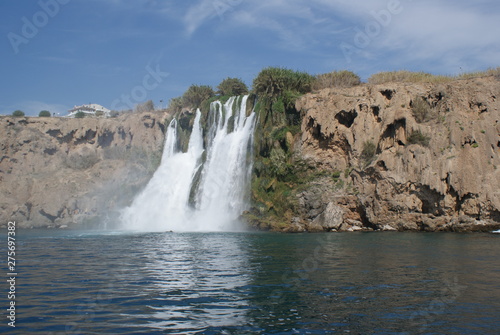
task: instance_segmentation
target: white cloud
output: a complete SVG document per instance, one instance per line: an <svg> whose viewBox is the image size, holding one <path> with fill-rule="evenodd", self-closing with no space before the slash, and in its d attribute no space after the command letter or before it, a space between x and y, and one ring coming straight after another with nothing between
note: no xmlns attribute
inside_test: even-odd
<svg viewBox="0 0 500 335"><path fill-rule="evenodd" d="M488 13L483 11L488 7L480 6L472 7L467 3L443 1L424 1L405 3L402 12L393 18L390 24L384 28L380 35L374 38L372 44L368 49L380 55L390 55L394 53L396 57L404 57L409 64L415 64L431 62L436 64L443 73L455 73L460 72L460 67L464 70L476 70L487 64L493 65L500 57L500 49L496 32L500 30L500 23L495 11ZM477 63L472 65L471 61Z"/></svg>
<svg viewBox="0 0 500 335"><path fill-rule="evenodd" d="M336 33L337 50L340 50L340 43L346 43L357 48L357 53L352 56L352 63L345 59L340 60L347 66L366 67L366 62L381 60L392 66L415 67L421 66L423 70L452 73L482 69L489 66L499 66L500 49L497 33L500 29L500 22L497 15L500 5L497 1L485 0L476 2L443 0L432 1L428 0L415 1L407 0L347 1L313 0L309 3L322 4L330 13L345 20L346 31ZM390 15L389 25L378 24L372 12L387 12L392 4L398 5L399 13ZM366 45L357 45L355 39L359 32L376 26L380 29L367 39ZM318 31L316 35L321 36L322 32Z"/></svg>
<svg viewBox="0 0 500 335"><path fill-rule="evenodd" d="M185 15L183 19L188 35L190 35L195 32L198 28L208 20L213 19L216 15L216 8L213 4L217 4L218 0L202 0L196 5L190 7Z"/></svg>
<svg viewBox="0 0 500 335"><path fill-rule="evenodd" d="M301 0L269 0L264 2L255 0L201 0L195 5L190 7L184 17L185 29L190 36L203 26L207 29L213 29L217 33L237 33L243 31L249 32L255 35L263 34L264 37L270 37L274 39L274 44L282 48L293 50L303 50L317 42L323 35L339 29L338 23L331 19L331 15L325 15L325 7L322 3L308 2Z"/></svg>
<svg viewBox="0 0 500 335"><path fill-rule="evenodd" d="M464 0L356 0L265 0L199 0L193 4L186 3L176 4L172 1L143 0L142 8L150 8L171 18L179 17L188 36L195 42L197 32L203 29L218 35L247 33L262 41L261 49L265 50L271 46L295 53L305 53L327 59L324 64L337 64L337 67L362 68L370 67L366 63L377 63L386 62L389 66L414 67L421 65L422 70L454 73L461 69L472 70L499 65L494 63L500 58L500 47L497 36L500 29L500 21L497 14L500 9L500 3L496 0L479 0L472 2ZM391 16L389 24L380 27L380 31L370 38L368 45L358 49L350 62L344 57L340 48L341 42L355 46L354 39L357 32L376 22L372 12L387 11L393 5L401 11ZM126 0L109 0L123 5Z"/></svg>

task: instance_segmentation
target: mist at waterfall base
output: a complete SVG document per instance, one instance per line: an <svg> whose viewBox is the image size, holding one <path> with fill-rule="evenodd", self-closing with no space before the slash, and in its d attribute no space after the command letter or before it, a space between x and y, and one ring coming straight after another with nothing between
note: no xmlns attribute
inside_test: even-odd
<svg viewBox="0 0 500 335"><path fill-rule="evenodd" d="M252 165L252 150L255 115L253 111L247 115L247 96L232 97L224 104L218 101L212 103L207 118L206 142L205 146L201 122L202 114L198 108L193 124L187 151L183 153L179 148L179 125L177 120L173 119L168 126L161 164L146 187L122 213L121 220L124 229L143 231L239 231L244 229L238 218L246 208Z"/></svg>

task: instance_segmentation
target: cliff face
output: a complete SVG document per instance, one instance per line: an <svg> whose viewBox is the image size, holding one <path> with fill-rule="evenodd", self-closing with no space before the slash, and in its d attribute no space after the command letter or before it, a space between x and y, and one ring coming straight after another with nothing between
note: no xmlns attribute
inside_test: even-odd
<svg viewBox="0 0 500 335"><path fill-rule="evenodd" d="M243 216L256 228L286 231L422 230L431 231L445 230L464 231L500 229L500 82L494 76L439 84L412 84L396 83L327 89L300 97L293 112L300 111L300 126L295 124L299 114L281 115L278 110L262 111L257 127L254 170L252 185L252 209ZM74 226L118 222L119 210L130 203L133 198L145 185L160 162L165 132L165 113L127 114L117 119L81 119L0 117L0 226L15 219L19 226ZM178 121L185 132L182 143L186 144L192 115L188 113ZM292 127L285 124L284 119L294 120Z"/></svg>
<svg viewBox="0 0 500 335"><path fill-rule="evenodd" d="M327 173L308 184L306 190L295 194L298 200L297 213L287 230L349 230L372 229L395 230L487 230L500 228L500 112L500 81L492 77L470 80L459 80L446 84L410 84L396 83L376 85L366 85L344 89L326 89L318 93L305 95L297 103L297 109L302 110L302 135L295 143L295 159L304 159L309 166Z"/></svg>
<svg viewBox="0 0 500 335"><path fill-rule="evenodd" d="M81 119L47 118L24 118L0 117L0 199L0 221L3 226L10 220L16 220L19 227L45 226L66 226L112 221L118 214L118 210L130 202L132 198L148 180L160 161L164 137L164 115L150 113L125 115L116 119L85 118Z"/></svg>

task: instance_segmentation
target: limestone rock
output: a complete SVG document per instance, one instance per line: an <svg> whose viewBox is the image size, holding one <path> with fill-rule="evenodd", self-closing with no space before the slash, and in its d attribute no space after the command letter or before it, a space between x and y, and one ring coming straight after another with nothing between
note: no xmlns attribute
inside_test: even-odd
<svg viewBox="0 0 500 335"><path fill-rule="evenodd" d="M326 206L326 208L323 213L319 215L314 219L312 223L321 227L325 230L331 230L333 229L338 230L343 222L344 209L342 207L338 206L331 202Z"/></svg>
<svg viewBox="0 0 500 335"><path fill-rule="evenodd" d="M445 84L391 83L376 85L366 84L350 88L330 88L306 95L297 101L296 106L302 113L302 133L300 146L296 146L296 154L320 171L349 171L348 175L341 180L346 186L336 190L333 181L322 180L309 187L299 198L302 218L328 230L351 229L345 219L354 219L363 223L363 227L383 230L470 231L500 228L500 82L495 76L463 80L456 80ZM362 158L363 147L369 142L376 147L375 155L368 160ZM423 110L416 109L417 100L422 102ZM344 209L342 222L339 208L328 206L339 206ZM338 201L343 197L355 200Z"/></svg>
<svg viewBox="0 0 500 335"><path fill-rule="evenodd" d="M134 195L144 186L159 163L163 145L165 128L163 124L165 117L162 113L127 114L114 119L90 118L78 119L25 117L27 118L0 117L0 197L2 201L0 205L0 219L2 224L15 219L19 227L73 227L77 224L86 224L93 221L102 222L103 217L118 216L118 210L129 203Z"/></svg>

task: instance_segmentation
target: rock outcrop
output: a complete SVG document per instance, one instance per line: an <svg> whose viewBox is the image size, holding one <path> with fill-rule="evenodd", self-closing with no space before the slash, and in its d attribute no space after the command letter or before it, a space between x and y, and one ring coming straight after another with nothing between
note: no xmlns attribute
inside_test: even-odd
<svg viewBox="0 0 500 335"><path fill-rule="evenodd" d="M437 84L406 83L366 84L350 88L330 88L303 96L296 103L295 113L300 110L301 127L268 124L255 136L259 139L253 173L252 192L253 207L243 215L253 227L291 232L320 231L407 230L438 231L483 231L500 229L500 83L497 77L484 77ZM145 185L160 162L167 115L163 113L127 114L115 119L14 118L0 116L0 226L14 219L20 227L49 227L85 225L117 222L119 213ZM274 110L265 119L285 119ZM181 120L186 132L189 128L190 114ZM299 121L298 113L287 116Z"/></svg>
<svg viewBox="0 0 500 335"><path fill-rule="evenodd" d="M145 185L160 162L165 130L163 114L151 113L125 115L115 119L89 118L79 119L26 117L28 118L0 117L0 199L0 225L5 225L8 221L15 220L19 227L48 227L69 226L111 222L118 216L118 210L129 203L135 194Z"/></svg>
<svg viewBox="0 0 500 335"><path fill-rule="evenodd" d="M492 76L440 84L416 84L394 83L375 85L363 85L351 88L334 88L303 96L297 103L297 109L302 110L302 134L295 147L295 155L317 170L327 171L326 176L309 183L307 190L297 193L299 210L293 221L295 228L300 221L298 229L317 230L354 230L371 229L382 230L469 231L499 229L500 223L500 81Z"/></svg>

